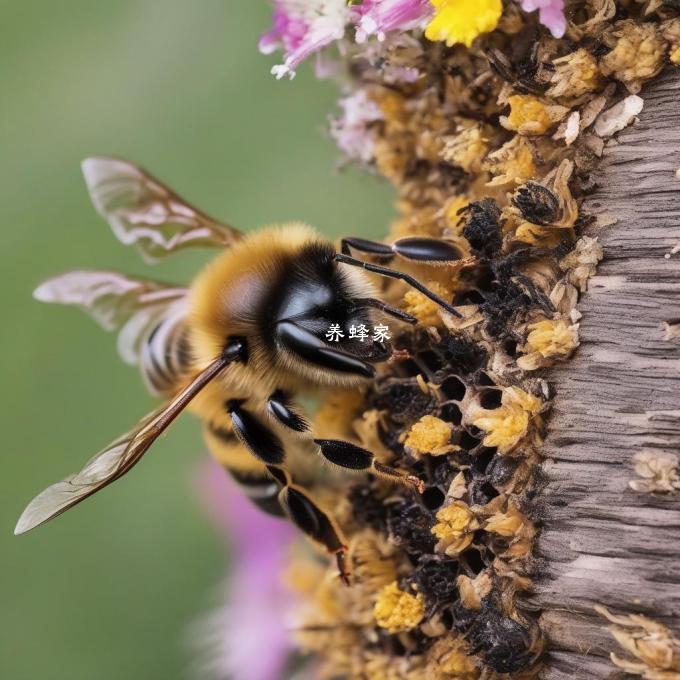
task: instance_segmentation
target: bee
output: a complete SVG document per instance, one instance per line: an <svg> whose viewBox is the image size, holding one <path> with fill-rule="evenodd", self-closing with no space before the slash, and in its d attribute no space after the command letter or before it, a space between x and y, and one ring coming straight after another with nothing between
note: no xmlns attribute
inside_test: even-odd
<svg viewBox="0 0 680 680"><path fill-rule="evenodd" d="M180 413L188 407L201 419L207 447L256 504L268 512L284 514L306 535L336 557L341 578L349 583L344 540L335 522L292 477L287 450L305 443L333 465L349 470L370 472L423 492L422 480L379 462L370 451L344 440L314 438L307 416L293 399L296 395L325 388L357 386L375 377L377 364L391 358L390 342L367 342L350 336L327 342L326 333L332 323L344 328L390 317L411 325L417 319L378 298L369 273L403 281L457 317L455 308L411 276L385 265L396 258L424 263L457 266L462 254L451 242L431 238L407 237L388 245L359 238L342 238L341 252L307 225L295 223L267 227L247 235L200 212L140 167L115 158L95 157L84 160L81 168L95 208L123 244L134 245L149 263L188 247L216 247L222 251L187 288L105 271L72 271L45 281L33 293L39 301L80 306L106 330L118 332L118 351L124 361L137 366L150 393L167 401L94 456L81 471L47 488L31 501L19 519L14 533L21 534L68 510L129 472ZM362 252L383 264L358 260L351 253Z"/></svg>

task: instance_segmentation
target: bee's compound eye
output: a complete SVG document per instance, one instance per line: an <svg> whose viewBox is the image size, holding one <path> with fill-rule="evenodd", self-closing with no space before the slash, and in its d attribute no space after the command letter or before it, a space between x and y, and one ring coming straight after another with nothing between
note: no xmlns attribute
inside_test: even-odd
<svg viewBox="0 0 680 680"><path fill-rule="evenodd" d="M344 352L328 346L312 333L296 323L289 321L283 321L277 324L277 334L283 345L303 359L324 368L340 372L358 375L371 378L375 375L375 369L370 365L360 359Z"/></svg>

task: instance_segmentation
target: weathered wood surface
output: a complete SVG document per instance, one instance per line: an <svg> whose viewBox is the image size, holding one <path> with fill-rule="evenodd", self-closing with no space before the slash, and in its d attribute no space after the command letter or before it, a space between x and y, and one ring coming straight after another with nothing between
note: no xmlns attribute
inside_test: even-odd
<svg viewBox="0 0 680 680"><path fill-rule="evenodd" d="M680 76L677 71L662 76L642 93L644 104L639 123L619 134L618 143L608 147L598 173L599 190L585 203L587 211L614 215L619 222L598 232L606 256L582 301L581 345L573 359L550 375L557 393L545 450L542 529L537 554L542 563L533 602L543 609L541 620L552 650L543 677L549 680L607 678L613 669L606 657L618 648L605 628L606 622L592 610L598 602L618 612L647 614L680 632L680 492L672 496L641 494L629 489L628 482L636 477L632 463L633 454L647 448L680 453L680 343L663 340L662 321L680 316L680 253L667 260L663 256L680 241L680 181L675 174L680 165Z"/></svg>

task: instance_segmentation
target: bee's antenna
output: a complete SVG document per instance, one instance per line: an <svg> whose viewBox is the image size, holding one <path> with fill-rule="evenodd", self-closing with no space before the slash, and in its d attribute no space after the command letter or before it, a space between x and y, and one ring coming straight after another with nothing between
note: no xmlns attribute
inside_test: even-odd
<svg viewBox="0 0 680 680"><path fill-rule="evenodd" d="M368 271L390 278L401 280L418 291L441 307L450 314L460 318L461 314L449 303L444 300L413 277L403 272L386 267L362 261L344 254L336 254L334 259L338 262L362 268Z"/></svg>

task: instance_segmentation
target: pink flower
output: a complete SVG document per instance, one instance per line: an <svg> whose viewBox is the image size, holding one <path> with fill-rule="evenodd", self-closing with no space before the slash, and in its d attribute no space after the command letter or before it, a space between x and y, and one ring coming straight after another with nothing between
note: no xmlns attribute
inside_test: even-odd
<svg viewBox="0 0 680 680"><path fill-rule="evenodd" d="M364 43L368 37L375 34L379 41L383 41L387 33L394 30L406 31L423 26L424 22L432 14L432 7L428 0L365 0L353 6L353 18L356 24L356 43Z"/></svg>
<svg viewBox="0 0 680 680"><path fill-rule="evenodd" d="M564 0L521 0L521 6L524 11L528 12L539 11L539 21L549 29L554 37L559 38L563 37L566 31L567 24L564 12Z"/></svg>
<svg viewBox="0 0 680 680"><path fill-rule="evenodd" d="M268 54L280 48L284 53L284 63L272 67L272 73L278 78L285 76L294 77L296 67L310 55L343 38L348 25L354 28L356 42L363 43L373 34L382 42L388 32L399 30L404 31L422 27L433 11L429 0L364 0L355 4L342 0L275 0L272 27L260 39L259 48L262 53Z"/></svg>
<svg viewBox="0 0 680 680"><path fill-rule="evenodd" d="M381 120L383 116L377 104L368 98L364 90L358 90L351 95L340 99L339 103L343 111L339 117L330 119L330 134L347 157L367 163L373 158L374 142L369 127L371 123Z"/></svg>
<svg viewBox="0 0 680 680"><path fill-rule="evenodd" d="M283 676L286 663L293 648L288 632L291 626L289 620L295 601L293 595L282 585L281 576L287 563L287 555L291 542L298 536L291 524L284 520L267 515L254 506L217 463L209 460L201 470L198 482L200 499L217 530L231 546L232 568L224 590L224 604L195 623L191 631L192 644L201 653L195 665L195 676L207 680L276 680Z"/></svg>
<svg viewBox="0 0 680 680"><path fill-rule="evenodd" d="M350 9L345 0L274 0L273 27L260 38L259 50L267 55L280 47L284 51L284 63L272 67L272 74L280 79L284 76L294 77L296 67L307 57L333 42L342 39L350 14Z"/></svg>
<svg viewBox="0 0 680 680"><path fill-rule="evenodd" d="M288 15L284 10L279 7L275 7L272 19L272 28L267 32L261 36L258 46L261 53L266 54L272 53L277 49L281 47L287 52L292 52L298 49L303 40L308 29L307 25L298 17L292 15Z"/></svg>

